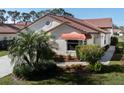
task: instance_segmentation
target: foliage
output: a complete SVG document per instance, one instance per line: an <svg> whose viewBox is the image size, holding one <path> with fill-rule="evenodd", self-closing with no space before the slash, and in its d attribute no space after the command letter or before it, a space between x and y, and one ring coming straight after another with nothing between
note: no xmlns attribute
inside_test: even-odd
<svg viewBox="0 0 124 93"><path fill-rule="evenodd" d="M34 11L30 11L30 13L28 13L32 16L31 17L32 22L36 20L38 17L38 13Z"/></svg>
<svg viewBox="0 0 124 93"><path fill-rule="evenodd" d="M28 13L24 13L26 12L20 14L22 15L20 17L23 22L25 22L25 25L27 25L27 22L31 22L31 15Z"/></svg>
<svg viewBox="0 0 124 93"><path fill-rule="evenodd" d="M54 62L48 61L46 59L46 61L38 63L34 63L34 68L33 68L27 64L16 65L14 68L14 71L13 72L17 77L26 79L31 80L36 80L44 78L48 78L55 75L57 72L58 68Z"/></svg>
<svg viewBox="0 0 124 93"><path fill-rule="evenodd" d="M114 24L112 24L113 29L119 29L119 26L118 26Z"/></svg>
<svg viewBox="0 0 124 93"><path fill-rule="evenodd" d="M11 19L14 23L14 25L16 21L19 20L20 16L20 12L16 11L8 11L8 13L11 18Z"/></svg>
<svg viewBox="0 0 124 93"><path fill-rule="evenodd" d="M26 25L28 21L29 22L33 22L39 18L47 14L51 14L55 15L62 16L74 17L74 15L66 11L64 10L66 9L60 8L55 8L53 9L49 9L42 11L38 11L38 12L33 10L32 12L32 10L28 12L22 12L15 10L11 11L7 11L3 9L0 9L0 22L3 23L4 23L9 20L13 21L14 25L15 24L18 22L25 22Z"/></svg>
<svg viewBox="0 0 124 93"><path fill-rule="evenodd" d="M49 44L49 39L51 38L47 35L48 34L43 32L37 33L36 33L33 31L26 31L28 32L19 33L18 37L15 39L9 50L9 54L19 63L21 62L22 63L26 63L30 65L31 66L33 66L33 63L36 62L37 62L37 63L47 59L48 60L52 59L52 58L54 55L54 53L51 48Z"/></svg>
<svg viewBox="0 0 124 93"><path fill-rule="evenodd" d="M0 50L8 50L8 49L11 44L11 42L14 40L4 40L0 41Z"/></svg>
<svg viewBox="0 0 124 93"><path fill-rule="evenodd" d="M43 11L38 12L38 16L40 17L47 14L51 14L55 15L62 16L74 17L74 15L66 11L62 8L53 8L55 9L50 9Z"/></svg>
<svg viewBox="0 0 124 93"><path fill-rule="evenodd" d="M97 62L93 65L92 66L90 63L89 68L91 71L100 72L102 69L103 65L101 63Z"/></svg>
<svg viewBox="0 0 124 93"><path fill-rule="evenodd" d="M10 47L9 50L9 54L12 59L13 62L15 62L15 66L19 66L17 65L23 66L19 68L21 69L25 69L25 71L28 71L24 73L28 74L26 73L31 72L37 69L40 70L40 67L42 68L42 66L41 66L38 68L39 67L35 67L41 64L43 63L41 62L49 62L47 61L52 60L55 53L52 50L49 44L49 42L50 36L46 35L48 34L42 31L38 33L37 33L33 31L25 31L27 32L19 33L19 34L17 38L16 37L13 43Z"/></svg>
<svg viewBox="0 0 124 93"><path fill-rule="evenodd" d="M99 71L101 68L101 66L99 62L98 62L102 56L104 52L103 53L103 49L98 46L94 45L81 45L76 47L76 52L77 56L81 61L85 61L89 62L89 64L91 65L91 69L92 67L94 71Z"/></svg>
<svg viewBox="0 0 124 93"><path fill-rule="evenodd" d="M115 45L115 47L118 43L118 38L116 37L111 37L111 45Z"/></svg>
<svg viewBox="0 0 124 93"><path fill-rule="evenodd" d="M7 19L7 17L5 17L6 11L3 9L1 9L0 12L0 23L4 23Z"/></svg>

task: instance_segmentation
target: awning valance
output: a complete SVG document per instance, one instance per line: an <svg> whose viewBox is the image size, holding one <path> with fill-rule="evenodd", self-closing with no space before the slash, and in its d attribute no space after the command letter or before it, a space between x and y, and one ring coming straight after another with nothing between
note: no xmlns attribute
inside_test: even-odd
<svg viewBox="0 0 124 93"><path fill-rule="evenodd" d="M69 33L63 34L62 33L61 38L68 40L86 40L86 36L87 35L74 32Z"/></svg>

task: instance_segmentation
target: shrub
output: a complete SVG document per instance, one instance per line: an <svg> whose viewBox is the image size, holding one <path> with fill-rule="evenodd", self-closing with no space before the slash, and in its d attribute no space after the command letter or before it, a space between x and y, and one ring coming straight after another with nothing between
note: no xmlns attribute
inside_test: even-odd
<svg viewBox="0 0 124 93"><path fill-rule="evenodd" d="M118 43L118 38L116 37L111 37L111 45L112 45L116 46Z"/></svg>
<svg viewBox="0 0 124 93"><path fill-rule="evenodd" d="M99 64L98 62L101 58L104 52L103 53L103 49L96 45L81 45L76 47L76 52L77 56L81 61L85 61L89 62L89 64L93 67L94 71L98 69L99 71L98 67L99 69L100 64L99 66L100 62Z"/></svg>
<svg viewBox="0 0 124 93"><path fill-rule="evenodd" d="M35 68L33 68L27 64L23 64L15 66L13 72L17 77L26 79L30 80L34 80L35 79L36 80L44 78L48 78L55 75L57 72L58 68L55 63L50 61L48 62L49 61L45 61L37 64L35 62L34 67Z"/></svg>
<svg viewBox="0 0 124 93"><path fill-rule="evenodd" d="M15 39L9 50L9 54L12 59L13 62L15 62L15 66L14 71L15 75L19 76L20 77L28 78L33 77L33 78L36 77L36 78L40 76L48 76L46 75L50 74L56 70L56 65L50 62L53 58L55 54L52 50L52 48L50 46L49 42L50 36L46 35L48 34L44 32L37 33L33 31L26 31L28 32L19 33L17 38L15 38Z"/></svg>
<svg viewBox="0 0 124 93"><path fill-rule="evenodd" d="M8 50L8 49L11 44L12 40L3 40L1 41L0 42L0 50Z"/></svg>
<svg viewBox="0 0 124 93"><path fill-rule="evenodd" d="M98 62L96 63L94 64L96 65L89 65L91 71L100 72L102 68L102 64Z"/></svg>

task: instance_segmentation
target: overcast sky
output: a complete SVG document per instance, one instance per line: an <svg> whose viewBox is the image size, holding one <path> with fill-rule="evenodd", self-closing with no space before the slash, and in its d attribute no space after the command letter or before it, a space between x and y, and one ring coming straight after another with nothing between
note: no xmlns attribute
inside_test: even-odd
<svg viewBox="0 0 124 93"><path fill-rule="evenodd" d="M112 18L113 19L113 23L117 25L121 25L124 26L124 8L65 8L65 10L71 13L77 18L85 19L86 18ZM6 8L5 10L9 11L9 10L13 11L11 10L17 10L21 12L28 12L32 10L38 11L42 10L46 10L48 8Z"/></svg>

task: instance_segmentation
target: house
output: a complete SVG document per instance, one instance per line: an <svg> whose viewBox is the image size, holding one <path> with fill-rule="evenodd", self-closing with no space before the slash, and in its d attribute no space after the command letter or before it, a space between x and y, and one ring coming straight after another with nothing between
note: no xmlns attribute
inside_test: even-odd
<svg viewBox="0 0 124 93"><path fill-rule="evenodd" d="M124 29L113 29L113 35L118 36L123 36L124 35L123 32L124 34L123 30Z"/></svg>
<svg viewBox="0 0 124 93"><path fill-rule="evenodd" d="M9 40L13 39L16 35L16 34L19 29L19 28L16 27L11 24L0 24L0 41L5 40Z"/></svg>
<svg viewBox="0 0 124 93"><path fill-rule="evenodd" d="M57 54L62 55L70 55L74 56L76 55L75 50L75 46L77 46L79 44L95 44L100 46L103 47L110 44L110 39L113 34L112 27L112 20L111 18L91 19L80 19L68 17L62 16L58 16L49 14L40 18L31 24L19 31L26 31L26 28L28 28L34 31L40 32L38 31L43 31L47 32L54 37L51 41L52 42L56 43L56 44L58 48L55 50Z"/></svg>
<svg viewBox="0 0 124 93"><path fill-rule="evenodd" d="M29 25L29 22L26 26L24 23L19 23L15 24L0 24L0 41L5 40L10 40L17 36L18 31L23 28Z"/></svg>

